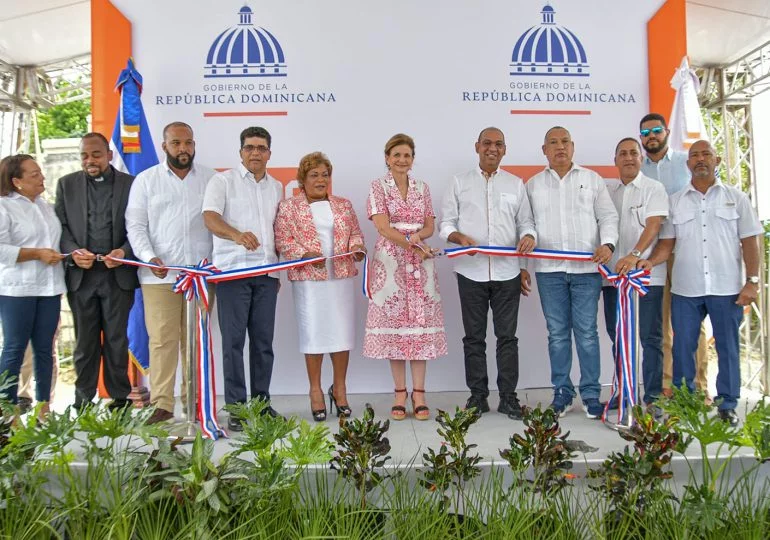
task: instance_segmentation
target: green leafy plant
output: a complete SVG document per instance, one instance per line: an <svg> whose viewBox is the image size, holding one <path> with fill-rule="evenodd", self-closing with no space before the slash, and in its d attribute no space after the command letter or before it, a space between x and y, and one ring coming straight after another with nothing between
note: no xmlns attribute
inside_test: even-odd
<svg viewBox="0 0 770 540"><path fill-rule="evenodd" d="M457 407L453 416L439 408L436 420L439 425L436 432L444 439L437 453L432 447L423 456L423 463L429 467L416 471L421 475L419 482L430 491L441 494L442 507L446 508L450 500L447 490L451 489L454 497L454 506L456 513L465 508L465 484L480 474L481 470L478 464L481 460L480 455L471 452L478 445L466 443L466 438L469 428L478 421L479 416L474 409L461 409Z"/></svg>
<svg viewBox="0 0 770 540"><path fill-rule="evenodd" d="M588 487L604 495L610 504L610 508L606 518L606 527L616 532L625 522L630 530L625 530L624 537L644 536L640 523L650 504L661 503L666 499L673 499L673 495L663 488L663 481L672 477L672 473L667 469L679 440L679 435L674 429L677 419L670 417L662 423L655 422L654 416L637 405L631 410L635 421L631 428L619 430L620 437L634 444L632 452L627 445L622 452L613 452L598 468L589 470L586 477L599 481Z"/></svg>
<svg viewBox="0 0 770 540"><path fill-rule="evenodd" d="M739 443L743 446L754 448L755 456L760 463L764 463L770 460L770 406L764 397L762 400L756 403L752 410L747 413L739 438Z"/></svg>
<svg viewBox="0 0 770 540"><path fill-rule="evenodd" d="M676 451L682 453L690 470L690 481L685 487L685 492L682 498L682 510L691 518L697 530L704 534L724 526L723 509L728 499L728 493L720 488L723 475L727 471L733 457L740 448L741 442L740 436L741 430L720 419L711 406L705 404L705 394L701 391L690 392L684 384L678 388L673 388L673 397L661 399L660 405L665 412L678 420L677 428L681 435ZM699 474L694 470L691 461L685 452L693 442L697 442L700 450ZM709 457L709 447L715 449L714 456Z"/></svg>
<svg viewBox="0 0 770 540"><path fill-rule="evenodd" d="M373 488L381 483L385 476L381 471L388 460L391 447L388 439L385 435L389 429L390 424L389 420L381 421L374 421L375 414L371 405L367 403L361 418L350 418L340 417L339 432L333 436L336 443L336 450L330 461L332 469L338 471L342 477L351 481L359 493L359 509L366 509L367 503L367 495Z"/></svg>
<svg viewBox="0 0 770 540"><path fill-rule="evenodd" d="M523 412L524 434L513 434L509 441L510 447L500 451L500 456L505 459L518 478L520 484L529 486L535 493L554 494L568 485L572 475L568 473L573 467L572 459L575 455L568 443L569 432L562 434L557 413L551 408L542 409L539 405L535 408L526 408ZM526 474L531 468L532 478L526 478Z"/></svg>

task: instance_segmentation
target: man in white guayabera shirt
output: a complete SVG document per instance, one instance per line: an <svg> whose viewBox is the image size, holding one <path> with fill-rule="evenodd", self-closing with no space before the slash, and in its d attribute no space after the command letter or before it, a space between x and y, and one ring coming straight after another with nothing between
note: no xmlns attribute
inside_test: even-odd
<svg viewBox="0 0 770 540"><path fill-rule="evenodd" d="M195 162L195 144L192 127L182 122L174 122L164 127L162 147L166 155L165 160L139 174L133 182L126 212L128 237L135 255L141 260L163 265L193 265L211 256L212 236L204 224L201 212L206 186L214 174L213 170ZM182 401L186 401L187 353L186 302L183 295L174 293L172 289L176 274L164 269L142 269L138 271L144 302L145 319L149 338L151 397L156 409L147 423L154 423L173 419L175 382L181 351L182 365Z"/></svg>
<svg viewBox="0 0 770 540"><path fill-rule="evenodd" d="M206 225L214 235L213 263L221 271L278 263L273 228L278 205L282 198L282 185L265 171L271 155L271 135L262 127L249 127L240 134L240 164L235 168L215 175L209 183L204 200L203 213ZM225 399L227 404L246 402L248 398L245 381L243 354L246 332L249 336L250 398L264 400L267 404L263 412L272 416L279 415L269 404L269 390L274 358L272 346L279 279L268 275L222 282L217 285L217 310L222 338ZM227 424L231 431L242 431L241 420L231 415Z"/></svg>
<svg viewBox="0 0 770 540"><path fill-rule="evenodd" d="M618 236L618 216L603 179L596 173L573 163L574 144L566 128L556 126L547 131L542 148L549 165L526 184L535 220L539 248L551 250L589 252L593 254L592 261L535 260L538 289L548 331L548 347L554 396L551 407L562 416L572 404L575 392L570 376L572 361L572 337L574 333L581 374L579 389L584 408L589 418L600 418L604 408L600 400L600 356L597 323L598 300L601 289L601 279L596 263L606 263L611 259ZM528 288L530 280L528 272L522 271L522 285Z"/></svg>
<svg viewBox="0 0 770 540"><path fill-rule="evenodd" d="M621 140L616 146L614 159L619 175L619 180L607 180L607 189L619 215L619 237L613 257L608 265L614 273L623 274L635 269L640 260L649 256L657 242L660 229L668 213L668 197L663 185L641 173L642 150L638 140L629 137ZM662 335L662 301L664 285L666 280L666 265L659 265L652 270L647 294L639 297L639 335L643 350L642 371L644 386L643 402L649 406L660 396L662 389L663 368ZM615 353L618 289L605 280L602 291L606 329L613 343L613 358Z"/></svg>
<svg viewBox="0 0 770 540"><path fill-rule="evenodd" d="M740 393L739 329L744 307L756 300L759 288L759 239L763 229L746 194L717 180L715 170L721 161L708 141L699 140L689 148L687 164L692 174L691 182L670 198L670 218L664 223L659 241L649 260L639 263L644 267L656 266L666 261L675 247L676 251L672 279L672 320L674 336L673 351L673 381L677 386L684 385L693 391L696 367L695 360L701 323L707 314L711 318L718 360L717 391L716 401L720 418L732 425L738 424L736 409Z"/></svg>
<svg viewBox="0 0 770 540"><path fill-rule="evenodd" d="M488 314L491 307L496 340L497 382L500 398L498 411L513 419L521 419L522 411L516 392L519 374L518 340L516 336L521 286L519 259L515 257L494 257L479 254L455 258L454 267L457 277L463 324L465 335L463 339L466 383L471 393L465 408L474 407L479 414L489 411L486 342ZM524 254L535 248L535 234L533 217L523 180L499 168L506 151L504 135L498 128L490 127L480 133L475 147L480 163L470 171L454 176L445 193L439 230L441 238L461 246L485 245L514 246Z"/></svg>

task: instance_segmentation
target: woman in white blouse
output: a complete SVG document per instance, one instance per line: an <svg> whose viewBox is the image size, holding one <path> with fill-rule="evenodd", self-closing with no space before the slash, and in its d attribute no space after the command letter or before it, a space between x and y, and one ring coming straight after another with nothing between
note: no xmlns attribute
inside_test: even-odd
<svg viewBox="0 0 770 540"><path fill-rule="evenodd" d="M0 360L0 373L4 373L15 382L5 390L5 399L17 403L17 382L26 347L30 341L34 352L34 370L36 382L36 399L41 405L40 414L47 413L51 387L54 334L59 321L61 294L66 291L62 261L64 256L58 251L62 228L51 205L40 196L45 192L44 177L39 166L30 155L19 154L4 158L0 163L0 317L2 324L4 343Z"/></svg>

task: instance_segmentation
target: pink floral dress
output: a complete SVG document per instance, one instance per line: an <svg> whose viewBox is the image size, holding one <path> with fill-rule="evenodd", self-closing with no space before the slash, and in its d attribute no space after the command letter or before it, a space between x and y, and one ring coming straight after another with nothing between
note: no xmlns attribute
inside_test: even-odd
<svg viewBox="0 0 770 540"><path fill-rule="evenodd" d="M373 299L369 302L363 350L363 355L372 358L404 360L419 360L432 359L448 353L437 274L433 258L422 261L418 255L379 235L370 264L370 287ZM425 219L434 216L428 185L409 176L406 202L403 200L393 177L389 174L372 182L367 203L367 215L383 214L389 217L391 227L403 233L412 233L422 229Z"/></svg>

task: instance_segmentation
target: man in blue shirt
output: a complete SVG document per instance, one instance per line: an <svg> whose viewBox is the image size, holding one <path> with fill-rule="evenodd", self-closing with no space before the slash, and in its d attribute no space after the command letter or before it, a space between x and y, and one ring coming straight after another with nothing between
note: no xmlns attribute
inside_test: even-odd
<svg viewBox="0 0 770 540"><path fill-rule="evenodd" d="M646 155L643 159L641 171L646 176L660 181L664 186L669 197L686 187L690 183L691 175L687 164L688 152L676 151L669 147L668 142L670 131L663 116L657 113L649 113L640 120L640 139ZM670 395L673 375L673 357L672 353L673 335L671 320L671 282L674 254L667 261L667 276L663 296L663 395ZM701 325L696 361L696 369L695 384L698 389L704 391L708 397L707 385L708 345L703 325Z"/></svg>

